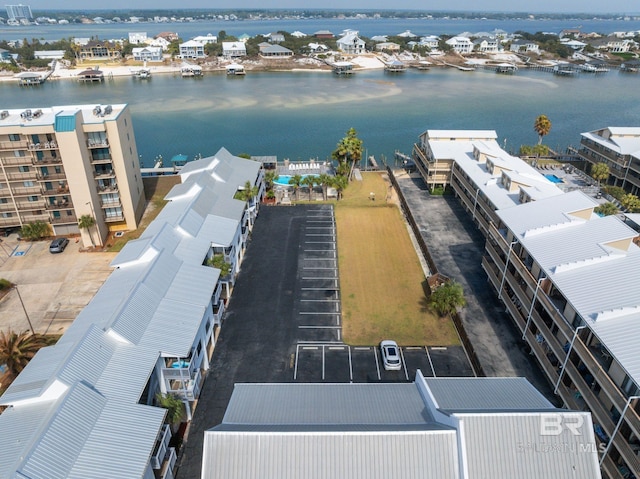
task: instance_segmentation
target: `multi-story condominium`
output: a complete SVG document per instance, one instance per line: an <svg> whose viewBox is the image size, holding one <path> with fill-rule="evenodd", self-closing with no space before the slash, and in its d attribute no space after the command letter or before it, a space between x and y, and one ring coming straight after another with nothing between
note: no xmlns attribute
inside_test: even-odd
<svg viewBox="0 0 640 479"><path fill-rule="evenodd" d="M7 110L0 112L0 229L15 228L39 220L50 224L54 235L79 234L78 219L83 215L91 215L97 224L93 229L81 231L85 245L102 243L109 230L127 230L136 228L145 206L145 200L131 116L127 105L80 105L37 109Z"/></svg>
<svg viewBox="0 0 640 479"><path fill-rule="evenodd" d="M498 211L499 222L490 226L482 265L520 332L559 396L570 409L591 410L598 442L603 473L609 478L624 478L640 472L640 388L640 369L638 361L640 346L637 330L640 323L640 250L637 233L615 216L601 217L594 213L597 202L578 190L550 198Z"/></svg>
<svg viewBox="0 0 640 479"><path fill-rule="evenodd" d="M119 45L113 42L98 40L91 40L79 46L79 50L76 55L79 60L116 60L121 58L121 49Z"/></svg>
<svg viewBox="0 0 640 479"><path fill-rule="evenodd" d="M319 478L367 477L462 479L481 478L504 479L566 479L572 477L600 479L597 452L590 413L557 409L523 378L425 378L418 369L414 383L394 384L236 384L222 423L205 432L201 479L294 478Z"/></svg>
<svg viewBox="0 0 640 479"><path fill-rule="evenodd" d="M609 166L609 178L608 183L619 186L636 195L640 195L640 127L608 127L582 134L579 156L591 165L602 162Z"/></svg>
<svg viewBox="0 0 640 479"><path fill-rule="evenodd" d="M32 21L33 17L30 6L26 5L18 4L20 5L7 5L5 6L7 14L8 20L23 21Z"/></svg>
<svg viewBox="0 0 640 479"><path fill-rule="evenodd" d="M139 239L129 242L111 263L115 270L55 345L40 350L0 399L0 405L6 407L0 416L0 477L43 479L83 478L106 479L121 478L172 479L176 456L175 449L170 447L171 429L165 422L166 410L157 406L157 394L171 394L182 400L188 421L200 393L204 375L209 367L229 292L238 271L248 235L264 192L262 163L235 157L222 148L216 155L189 164L181 176L182 183L174 187L167 197L168 203ZM220 253L232 267L227 277L221 278L221 270L209 266L207 260ZM233 198L248 180L259 193L248 201Z"/></svg>
<svg viewBox="0 0 640 479"><path fill-rule="evenodd" d="M419 170L430 185L450 185L487 239L485 256L481 262L492 285L554 389L568 408L591 411L599 450L599 461L606 478L627 478L640 472L638 453L640 449L640 372L637 359L640 343L634 331L640 323L640 283L638 273L640 254L638 233L615 216L601 218L593 212L598 202L579 191L564 192L523 161L504 152L495 141L495 132L429 131L422 135L420 144L415 146L413 155Z"/></svg>

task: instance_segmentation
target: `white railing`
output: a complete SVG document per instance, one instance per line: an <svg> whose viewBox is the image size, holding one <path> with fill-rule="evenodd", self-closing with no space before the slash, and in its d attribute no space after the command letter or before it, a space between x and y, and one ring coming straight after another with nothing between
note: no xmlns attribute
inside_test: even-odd
<svg viewBox="0 0 640 479"><path fill-rule="evenodd" d="M162 466L166 455L169 448L169 443L172 436L169 424L165 424L161 432L157 443L156 450L151 458L151 464L153 469L160 469Z"/></svg>

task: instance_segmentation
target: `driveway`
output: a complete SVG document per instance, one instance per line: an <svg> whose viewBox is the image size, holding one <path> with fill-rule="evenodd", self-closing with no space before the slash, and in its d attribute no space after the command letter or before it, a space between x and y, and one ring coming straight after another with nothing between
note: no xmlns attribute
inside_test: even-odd
<svg viewBox="0 0 640 479"><path fill-rule="evenodd" d="M79 252L79 244L72 238L63 253L55 254L48 253L50 241L25 242L17 240L15 234L1 240L0 246L0 278L4 278L18 285L19 297L15 290L8 293L0 302L0 329L5 330L24 331L30 328L20 301L20 296L35 331L41 333L62 334L93 297L112 271L109 265L116 253Z"/></svg>

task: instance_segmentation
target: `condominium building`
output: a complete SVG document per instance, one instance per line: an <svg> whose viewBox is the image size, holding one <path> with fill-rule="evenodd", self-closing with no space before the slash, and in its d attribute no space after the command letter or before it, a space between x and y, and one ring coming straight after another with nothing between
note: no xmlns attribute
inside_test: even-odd
<svg viewBox="0 0 640 479"><path fill-rule="evenodd" d="M5 6L7 14L8 20L23 21L32 21L33 17L30 6L26 5L18 4L20 5L7 5Z"/></svg>
<svg viewBox="0 0 640 479"><path fill-rule="evenodd" d="M429 130L423 134L413 153L418 169L430 186L450 186L481 231L487 238L482 266L497 294L555 391L569 409L588 411L592 413L601 466L604 476L617 479L637 476L640 471L640 369L638 359L640 344L636 331L640 324L640 239L638 232L615 216L601 217L593 212L599 203L579 190L565 192L534 168L523 161L504 152L495 141L495 132ZM589 135L589 149L594 150L595 134L604 143L600 133ZM616 143L628 147L629 156L634 148L618 136ZM612 161L616 154L607 154ZM614 129L616 136L623 133Z"/></svg>
<svg viewBox="0 0 640 479"><path fill-rule="evenodd" d="M129 107L122 105L97 105L63 106L39 109L5 110L0 112L0 229L18 228L29 223L40 220L50 224L53 235L79 234L78 219L83 215L90 215L95 219L96 227L82 231L84 245L101 245L109 231L135 229L144 210L145 200L133 127Z"/></svg>
<svg viewBox="0 0 640 479"><path fill-rule="evenodd" d="M175 186L167 196L168 203L139 239L127 243L111 264L114 271L56 344L40 350L0 398L0 405L6 407L0 416L0 477L43 479L94 478L173 479L177 452L171 445L172 429L165 421L166 410L158 406L157 394L173 395L184 403L184 421L190 419L208 369L231 290L264 189L264 172L259 162L236 157L223 148L215 155L189 164L181 177L182 183ZM231 267L226 277L207 260L219 253ZM258 193L247 201L233 198L248 180Z"/></svg>
<svg viewBox="0 0 640 479"><path fill-rule="evenodd" d="M638 360L640 341L637 332L640 322L640 253L638 233L615 216L601 217L594 213L597 202L577 190L558 196L498 211L499 222L490 225L482 266L526 342L557 393L570 409L591 410L600 453L600 461L604 475L611 478L625 478L640 471L640 364Z"/></svg>
<svg viewBox="0 0 640 479"><path fill-rule="evenodd" d="M581 134L579 156L591 165L602 162L609 166L609 176L608 183L622 188L635 195L640 195L640 127L608 127Z"/></svg>

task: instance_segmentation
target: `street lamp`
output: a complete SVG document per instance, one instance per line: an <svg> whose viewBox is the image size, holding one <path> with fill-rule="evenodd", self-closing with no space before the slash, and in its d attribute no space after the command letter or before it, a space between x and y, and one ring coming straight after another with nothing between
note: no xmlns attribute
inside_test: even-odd
<svg viewBox="0 0 640 479"><path fill-rule="evenodd" d="M98 234L99 246L103 248L103 244L101 236L99 229L96 215L93 207L93 203L91 201L86 203L86 205L89 205L91 212L92 217L94 220L94 225L96 230Z"/></svg>
<svg viewBox="0 0 640 479"><path fill-rule="evenodd" d="M31 331L34 336L36 334L24 304L21 296L19 292L18 286L17 284L13 286L18 296L21 305L24 312Z"/></svg>

